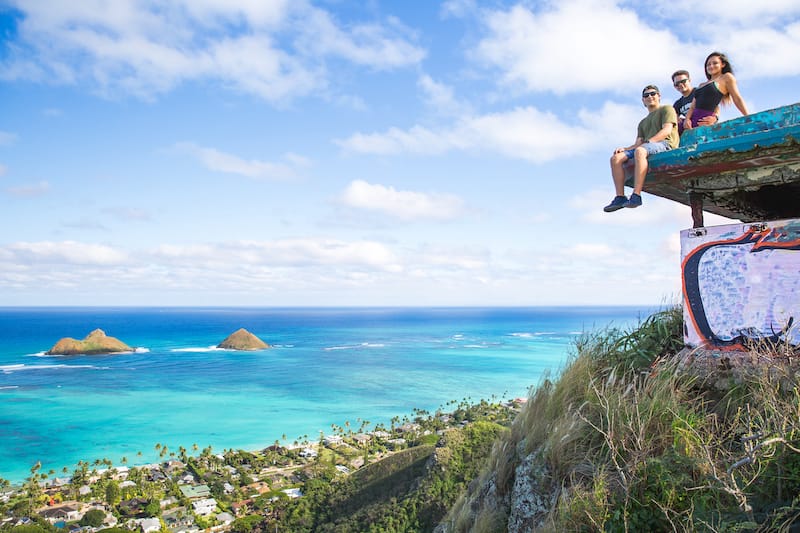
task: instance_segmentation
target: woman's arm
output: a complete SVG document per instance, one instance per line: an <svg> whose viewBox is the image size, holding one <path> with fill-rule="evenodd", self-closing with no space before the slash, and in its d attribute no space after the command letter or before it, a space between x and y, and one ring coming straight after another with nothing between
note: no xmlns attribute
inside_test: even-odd
<svg viewBox="0 0 800 533"><path fill-rule="evenodd" d="M691 118L693 114L695 107L696 103L696 99L693 97L690 107L685 116L684 125L684 129L692 129L692 125Z"/></svg>
<svg viewBox="0 0 800 533"><path fill-rule="evenodd" d="M737 82L734 76L727 72L723 78L726 91L727 94L740 112L744 115L748 115L749 113L745 103L739 92Z"/></svg>

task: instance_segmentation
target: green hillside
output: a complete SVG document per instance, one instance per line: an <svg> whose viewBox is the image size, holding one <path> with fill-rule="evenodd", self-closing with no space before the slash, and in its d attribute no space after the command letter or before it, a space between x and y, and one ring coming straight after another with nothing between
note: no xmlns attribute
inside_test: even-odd
<svg viewBox="0 0 800 533"><path fill-rule="evenodd" d="M585 337L576 345L576 354L557 380L541 382L515 421L511 432L501 437L488 464L467 495L451 510L440 532L603 531L800 531L800 373L795 363L796 349L785 345L752 346L747 353L714 353L692 356L682 349L682 318L680 308L654 314L633 331L605 331Z"/></svg>
<svg viewBox="0 0 800 533"><path fill-rule="evenodd" d="M486 421L476 421L461 429L449 430L439 437L433 435L431 441L436 443L416 446L363 468L349 476L332 480L331 468L313 482L306 482L303 489L304 497L288 506L280 523L283 531L302 532L401 532L432 531L466 487L469 482L477 476L495 441L507 429L497 423Z"/></svg>

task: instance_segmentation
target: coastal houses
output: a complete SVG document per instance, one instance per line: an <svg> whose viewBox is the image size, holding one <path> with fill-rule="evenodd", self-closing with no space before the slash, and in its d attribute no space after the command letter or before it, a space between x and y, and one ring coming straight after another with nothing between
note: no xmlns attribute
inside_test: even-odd
<svg viewBox="0 0 800 533"><path fill-rule="evenodd" d="M53 524L60 522L66 522L78 520L81 517L80 508L77 504L68 504L55 507L50 507L43 510L38 513L44 519Z"/></svg>
<svg viewBox="0 0 800 533"><path fill-rule="evenodd" d="M133 521L138 527L141 533L155 533L161 530L161 524L159 518L149 518L137 519Z"/></svg>
<svg viewBox="0 0 800 533"><path fill-rule="evenodd" d="M304 497L307 482L320 480L318 469L334 467L337 476L347 476L364 464L391 454L387 449L398 449L416 445L419 436L441 426L442 420L432 418L424 423L409 425L404 433L398 428L346 435L332 435L322 440L328 448L306 442L302 447L293 448L276 446L253 452L229 450L222 454L188 458L185 464L177 461L93 472L84 485L49 483L47 499L52 505L36 510L39 515L53 524L60 524L64 533L96 533L98 526L85 526L79 523L91 510L103 511L90 517L95 524L103 517L103 527L112 527L118 523L129 530L144 533L201 533L221 533L231 529L236 517L258 514L268 521L280 520L281 514L293 500ZM4 500L23 499L27 497L21 488L2 494ZM30 522L30 517L12 515L13 521L3 521L0 525ZM80 500L54 504L68 494L81 493ZM315 460L324 453L325 461ZM55 489L57 485L62 487L61 493ZM162 476L152 476L156 471Z"/></svg>
<svg viewBox="0 0 800 533"><path fill-rule="evenodd" d="M214 513L217 507L217 501L213 498L204 498L192 502L192 506L195 514L202 516L206 516L210 515Z"/></svg>
<svg viewBox="0 0 800 533"><path fill-rule="evenodd" d="M190 485L183 484L178 486L183 496L189 499L200 499L209 498L211 494L210 488L206 484Z"/></svg>

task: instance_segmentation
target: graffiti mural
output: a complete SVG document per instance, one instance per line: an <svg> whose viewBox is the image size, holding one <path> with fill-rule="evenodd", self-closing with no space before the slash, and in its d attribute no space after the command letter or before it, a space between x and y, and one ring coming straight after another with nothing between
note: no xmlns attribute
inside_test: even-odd
<svg viewBox="0 0 800 533"><path fill-rule="evenodd" d="M685 342L691 347L741 348L757 342L786 342L794 346L800 346L800 219L750 224L737 224L681 231L682 281L684 306Z"/></svg>

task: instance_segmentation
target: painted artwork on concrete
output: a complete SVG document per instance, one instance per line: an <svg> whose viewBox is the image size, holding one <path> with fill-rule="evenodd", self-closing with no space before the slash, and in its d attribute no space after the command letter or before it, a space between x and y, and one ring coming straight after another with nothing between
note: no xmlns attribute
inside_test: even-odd
<svg viewBox="0 0 800 533"><path fill-rule="evenodd" d="M759 223L737 224L685 230L681 232L682 278L686 344L693 347L742 349L760 342L785 343L800 347L800 219Z"/></svg>

